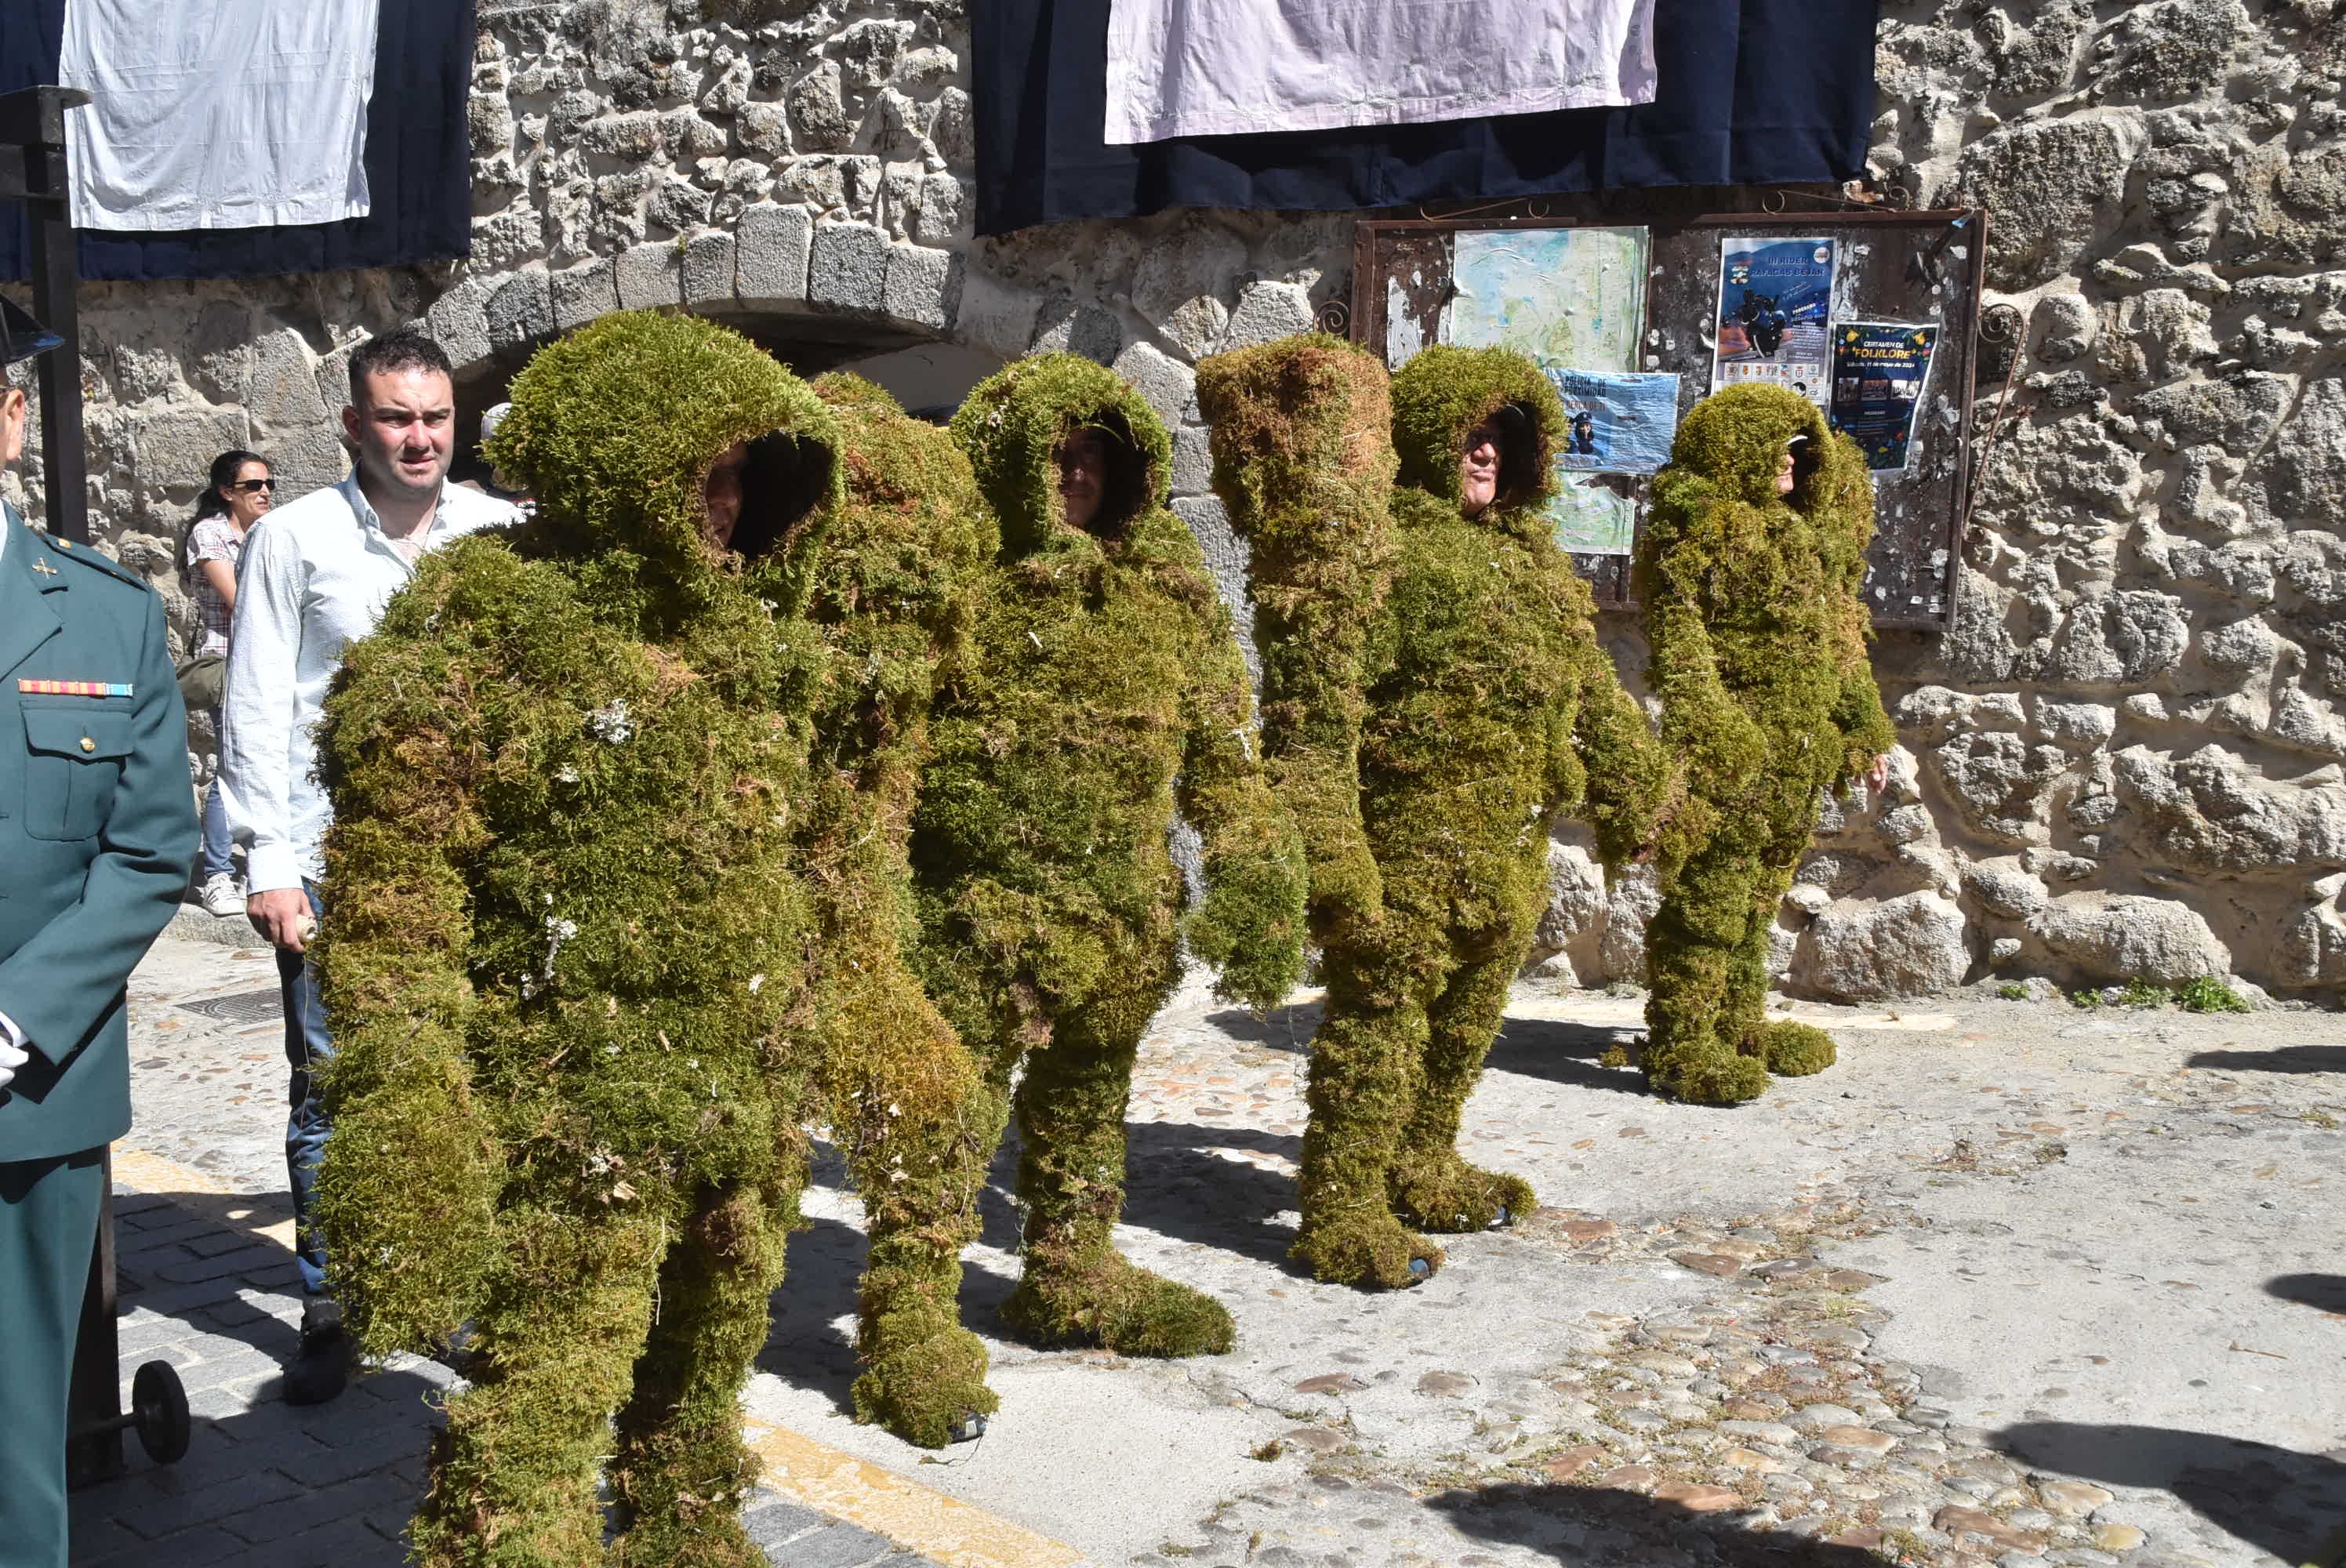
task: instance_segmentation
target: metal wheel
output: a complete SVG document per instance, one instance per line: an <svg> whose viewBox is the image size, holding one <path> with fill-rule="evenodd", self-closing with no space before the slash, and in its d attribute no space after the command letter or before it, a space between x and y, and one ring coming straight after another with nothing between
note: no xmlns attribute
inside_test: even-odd
<svg viewBox="0 0 2346 1568"><path fill-rule="evenodd" d="M141 1446L151 1461L158 1464L171 1464L182 1458L189 1446L191 1424L186 1395L174 1368L168 1361L153 1360L140 1365L133 1378L130 1415Z"/></svg>

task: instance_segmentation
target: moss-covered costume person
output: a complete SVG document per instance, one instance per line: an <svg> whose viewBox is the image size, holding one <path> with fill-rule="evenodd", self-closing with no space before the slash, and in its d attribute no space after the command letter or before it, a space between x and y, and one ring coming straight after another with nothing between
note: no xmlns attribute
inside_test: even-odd
<svg viewBox="0 0 2346 1568"><path fill-rule="evenodd" d="M1134 1267L1110 1245L1124 1195L1124 1119L1138 1040L1178 980L1182 881L1166 840L1177 804L1202 833L1207 896L1185 924L1191 951L1219 968L1222 994L1264 1008L1279 1003L1300 974L1304 870L1293 827L1262 780L1247 670L1194 537L1164 504L1170 444L1159 422L1119 376L1079 356L1054 354L1015 363L975 388L951 424L1002 527L1002 555L975 626L975 657L937 705L913 850L930 993L988 1064L998 1093L1025 1062L1015 1103L1023 1138L1017 1192L1025 1211L1024 1278L1004 1309L1012 1326L1034 1340L1167 1356L1225 1350L1233 1340L1229 1315L1209 1297Z"/></svg>
<svg viewBox="0 0 2346 1568"><path fill-rule="evenodd" d="M1813 829L1822 792L1874 769L1894 741L1867 657L1868 619L1860 595L1872 529L1872 484L1860 452L1804 398L1784 388L1732 387L1698 403L1683 423L1658 481L1634 578L1647 617L1653 678L1663 699L1663 738L1687 769L1684 800L1674 809L1658 843L1663 901L1647 932L1649 996L1643 1069L1657 1088L1691 1101L1734 1104L1762 1094L1769 1074L1810 1074L1832 1064L1835 1047L1821 1030L1787 1021L1763 1023L1770 927Z"/></svg>
<svg viewBox="0 0 2346 1568"><path fill-rule="evenodd" d="M814 1106L790 1033L816 923L796 862L818 636L796 616L810 562L838 499L838 420L813 393L742 338L687 317L610 315L541 351L518 379L491 456L537 494L537 516L509 540L475 536L425 559L371 638L352 647L319 748L336 817L325 852L338 899L321 958L341 1052L328 1088L339 1121L319 1191L349 1318L369 1351L423 1348L473 1322L474 1386L454 1399L411 1539L425 1564L576 1565L606 1561L598 1481L607 1474L622 1527L607 1560L637 1565L761 1563L737 1517L752 1476L735 1400L767 1326L805 1169L796 1127ZM754 588L724 540L770 557Z"/></svg>
<svg viewBox="0 0 2346 1568"><path fill-rule="evenodd" d="M919 1445L940 1446L963 1431L964 1417L994 1410L982 1341L959 1324L960 1248L979 1233L978 1191L999 1124L983 1067L930 1002L906 962L917 938L906 848L935 683L968 659L976 590L995 553L998 536L962 452L944 431L907 416L883 390L849 375L828 375L814 385L842 424L846 499L827 530L807 609L830 647L813 713L815 738L801 818L805 872L821 931L805 1026L810 1059L820 1064L827 1118L863 1198L871 1250L863 1278L856 1410Z"/></svg>
<svg viewBox="0 0 2346 1568"><path fill-rule="evenodd" d="M1558 809L1588 816L1608 866L1627 860L1649 834L1667 766L1593 633L1593 602L1544 516L1566 421L1551 384L1529 360L1505 351L1433 347L1420 352L1390 384L1399 484L1391 501L1394 555L1382 604L1366 604L1358 768L1361 827L1375 858L1382 905L1372 920L1329 925L1322 965L1329 999L1311 1059L1297 1257L1324 1280L1402 1287L1431 1273L1443 1255L1414 1229L1465 1232L1529 1211L1535 1198L1521 1178L1470 1166L1456 1149L1461 1119L1547 896L1546 822ZM1248 456L1218 423L1218 482L1236 519L1294 517L1324 500L1331 469L1354 473L1354 509L1371 511L1376 463L1358 453L1358 374L1295 375L1295 361L1335 351L1308 338L1270 345L1200 371L1200 401L1224 402L1244 382L1278 402L1304 449ZM1265 650L1266 675L1297 658L1328 672L1317 686L1332 696L1341 677L1325 653ZM1357 551L1376 525L1369 515L1330 540L1337 554ZM1341 650L1341 639L1321 633L1317 647ZM1270 423L1261 412L1226 428Z"/></svg>

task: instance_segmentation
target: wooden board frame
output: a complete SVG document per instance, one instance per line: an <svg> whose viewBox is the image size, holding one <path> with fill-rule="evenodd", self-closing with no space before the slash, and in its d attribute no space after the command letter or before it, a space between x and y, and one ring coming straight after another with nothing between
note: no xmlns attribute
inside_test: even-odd
<svg viewBox="0 0 2346 1568"><path fill-rule="evenodd" d="M1536 206L1398 219L1361 219L1355 227L1350 328L1352 340L1383 356L1388 340L1388 282L1394 283L1425 342L1439 341L1441 316L1451 297L1454 235L1469 230L1643 226L1650 237L1645 369L1681 373L1680 415L1708 391L1721 236L1731 233L1810 232L1844 240L1834 311L1844 319L1937 321L1942 329L1925 398L1916 416L1914 464L1877 481L1877 532L1865 590L1875 627L1943 631L1954 617L1960 527L1970 487L1974 385L1984 280L1986 212L1976 208L1910 210L1854 207L1821 210L1672 213L1666 199L1642 212L1635 193L1613 193L1600 209L1554 217ZM1627 556L1576 555L1603 610L1632 610ZM1647 481L1629 482L1639 504L1641 535Z"/></svg>

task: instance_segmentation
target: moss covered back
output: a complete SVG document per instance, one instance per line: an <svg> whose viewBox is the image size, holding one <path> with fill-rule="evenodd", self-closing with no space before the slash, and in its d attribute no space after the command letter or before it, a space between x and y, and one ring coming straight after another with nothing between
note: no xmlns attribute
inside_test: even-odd
<svg viewBox="0 0 2346 1568"><path fill-rule="evenodd" d="M1683 422L1668 464L1658 477L1635 571L1663 707L1663 737L1685 763L1686 784L1659 840L1664 902L1649 933L1648 1077L1686 1098L1730 1103L1761 1093L1768 1071L1815 1071L1831 1061L1831 1044L1815 1033L1763 1025L1767 930L1811 831L1822 791L1850 779L1894 743L1866 655L1870 628L1861 594L1872 528L1872 484L1861 453L1802 397L1781 388L1734 387L1704 401ZM1798 436L1795 490L1778 494L1779 461Z"/></svg>
<svg viewBox="0 0 2346 1568"><path fill-rule="evenodd" d="M1388 378L1379 361L1344 341L1316 332L1209 358L1198 366L1198 397L1211 429L1215 489L1250 551L1249 572L1262 669L1261 713L1266 762L1275 789L1294 815L1310 859L1312 932L1322 943L1343 922L1372 918L1381 896L1376 863L1360 823L1358 762L1364 657L1370 624L1382 607L1392 565L1389 510L1395 466Z"/></svg>

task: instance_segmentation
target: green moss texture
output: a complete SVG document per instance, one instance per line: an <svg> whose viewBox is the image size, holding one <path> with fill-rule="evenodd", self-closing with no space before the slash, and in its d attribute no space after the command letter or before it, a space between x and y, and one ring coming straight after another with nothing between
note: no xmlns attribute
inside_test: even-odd
<svg viewBox="0 0 2346 1568"><path fill-rule="evenodd" d="M870 1253L863 1278L859 1349L865 1367L853 1390L857 1412L925 1447L945 1444L966 1415L994 1410L982 1343L958 1322L959 1250L979 1234L978 1186L1000 1123L983 1065L929 1000L907 962L917 938L907 847L920 771L929 751L929 715L940 676L969 660L978 589L997 549L997 533L961 450L944 431L908 417L881 388L836 374L814 383L844 431L845 503L829 526L806 609L830 650L813 708L814 745L801 808L803 866L820 931L804 1029L807 1059L819 1064L829 1123L864 1201Z"/></svg>
<svg viewBox="0 0 2346 1568"><path fill-rule="evenodd" d="M319 1209L348 1317L367 1350L425 1349L469 1319L476 1350L474 1387L454 1398L411 1540L423 1563L581 1565L606 1555L600 1481L618 1506L613 1562L746 1565L763 1561L737 1522L754 1469L740 1441L736 1398L765 1329L806 1168L800 1125L818 1114L819 1085L792 1044L823 914L799 870L811 696L823 678L822 636L699 535L701 475L731 442L760 441L773 466L754 500L773 547L753 568L803 585L840 492L839 423L823 402L745 340L691 319L612 315L542 351L517 380L494 460L539 495L538 521L512 540L474 535L424 558L372 636L352 646L321 734L321 769L336 811L325 854L333 902L318 955L340 1054L326 1084L336 1124L321 1177Z"/></svg>
<svg viewBox="0 0 2346 1568"><path fill-rule="evenodd" d="M1198 367L1198 406L1211 426L1215 487L1237 532L1250 545L1249 580L1255 606L1255 642L1261 657L1261 710L1267 767L1275 789L1295 816L1310 860L1311 935L1321 943L1374 916L1381 905L1381 876L1362 824L1357 760L1363 705L1363 661L1370 625L1382 607L1392 568L1390 505L1395 465L1388 377L1380 361L1342 340L1316 332L1206 359Z"/></svg>
<svg viewBox="0 0 2346 1568"><path fill-rule="evenodd" d="M1321 338L1286 340L1200 369L1200 407L1213 400L1218 487L1236 520L1275 547L1255 545L1266 688L1302 693L1291 705L1266 701L1266 752L1310 759L1315 784L1357 776L1357 825L1375 866L1376 906L1321 924L1328 1010L1313 1048L1297 1257L1325 1280L1404 1287L1440 1265L1443 1252L1420 1231L1467 1231L1530 1211L1535 1196L1521 1178L1473 1167L1457 1154L1459 1125L1547 894L1546 822L1559 809L1589 818L1608 863L1618 865L1650 838L1668 768L1595 637L1592 599L1543 516L1566 421L1548 380L1526 359L1506 351L1427 348L1389 382L1373 359ZM1460 508L1459 463L1470 431L1513 409L1497 501L1471 519ZM1366 417L1390 396L1390 441ZM1398 467L1401 486L1387 498L1382 477ZM1274 689L1271 671L1297 672Z"/></svg>
<svg viewBox="0 0 2346 1568"><path fill-rule="evenodd" d="M1818 1072L1834 1060L1831 1038L1811 1027L1764 1021L1768 930L1812 832L1822 793L1856 777L1895 743L1868 661L1869 622L1860 596L1872 530L1872 484L1861 453L1803 398L1783 388L1734 387L1701 402L1681 424L1669 463L1659 475L1633 580L1645 611L1666 743L1683 762L1686 780L1658 842L1663 903L1648 928L1649 1030L1643 1067L1656 1087L1688 1100L1727 1105L1763 1093L1769 1074ZM1805 436L1793 494L1777 494L1777 464L1792 437Z"/></svg>
<svg viewBox="0 0 2346 1568"><path fill-rule="evenodd" d="M1124 1117L1137 1043L1177 980L1178 939L1219 970L1223 994L1260 1008L1278 1004L1300 975L1306 870L1295 828L1265 783L1247 670L1193 536L1164 504L1170 442L1146 403L1113 372L1071 354L1015 362L974 390L951 424L1002 527L1002 551L974 616L971 659L949 672L932 711L932 753L913 820L913 855L923 979L945 1015L980 1055L1005 1115L1014 1071L1023 1144L1017 1193L1025 1211L1024 1278L1005 1312L1021 1332L1044 1344L1095 1344L1133 1354L1178 1355L1228 1349L1231 1321L1218 1302L1128 1264L1109 1243L1124 1196ZM1107 433L1112 450L1107 499L1089 531L1068 524L1057 493L1056 447L1086 426ZM1176 805L1202 833L1208 894L1182 922L1182 880L1166 844Z"/></svg>

